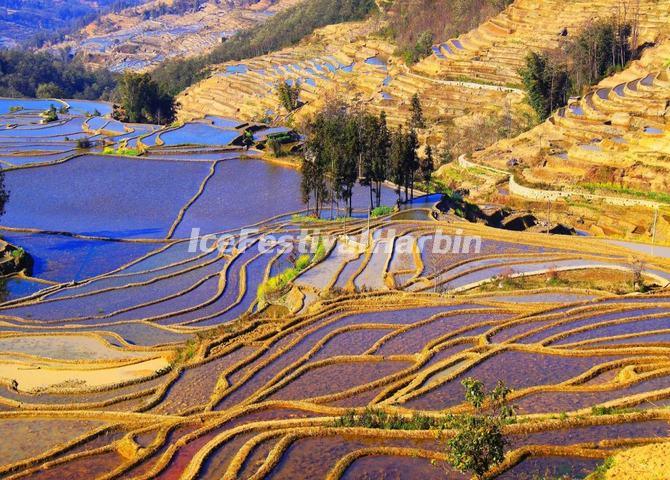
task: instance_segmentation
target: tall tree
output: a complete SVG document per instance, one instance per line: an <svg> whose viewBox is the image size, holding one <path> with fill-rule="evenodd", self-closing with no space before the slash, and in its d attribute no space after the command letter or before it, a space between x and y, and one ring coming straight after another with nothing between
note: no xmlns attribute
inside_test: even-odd
<svg viewBox="0 0 670 480"><path fill-rule="evenodd" d="M425 128L425 121L422 108L421 101L419 96L416 92L412 97L411 106L411 112L410 127L416 129L420 129Z"/></svg>
<svg viewBox="0 0 670 480"><path fill-rule="evenodd" d="M172 96L162 91L157 83L152 79L150 74L146 73L141 74L130 72L125 72L119 83L119 95L126 118L121 119L134 123L150 122L160 124L168 124L174 120L176 113L176 104Z"/></svg>
<svg viewBox="0 0 670 480"><path fill-rule="evenodd" d="M379 117L379 126L376 144L375 153L372 164L372 179L375 185L376 201L376 207L381 206L381 198L382 184L387 180L390 166L389 153L391 140L390 133L387 123L386 114L383 110Z"/></svg>
<svg viewBox="0 0 670 480"><path fill-rule="evenodd" d="M299 81L294 81L290 84L288 80L282 79L277 84L276 90L280 105L289 113L297 109L300 105L299 98L301 91L301 85Z"/></svg>
<svg viewBox="0 0 670 480"><path fill-rule="evenodd" d="M519 72L528 95L528 101L541 120L546 119L552 112L556 108L566 104L569 90L569 78L566 65L557 54L551 56L547 53L530 52L526 58L526 66Z"/></svg>
<svg viewBox="0 0 670 480"><path fill-rule="evenodd" d="M417 136L414 129L410 129L407 135L404 145L405 145L404 157L405 181L406 179L405 188L405 195L407 199L407 189L410 188L410 199L414 199L414 189L415 175L419 168L419 159L417 153L419 145Z"/></svg>
<svg viewBox="0 0 670 480"><path fill-rule="evenodd" d="M383 111L378 118L370 114L363 114L359 122L360 124L359 130L361 139L360 150L360 163L359 168L361 176L361 185L369 187L370 199L370 209L380 205L381 201L381 188L383 183L387 178L388 168L389 133L386 121L386 117Z"/></svg>
<svg viewBox="0 0 670 480"><path fill-rule="evenodd" d="M406 159L406 136L401 126L398 129L392 132L389 152L390 178L395 185L395 190L398 197L398 203L401 203L402 199L401 194L402 188L406 183L406 169L405 165ZM405 196L408 194L405 190Z"/></svg>
<svg viewBox="0 0 670 480"><path fill-rule="evenodd" d="M434 169L434 162L431 145L426 146L425 156L421 157L420 164L419 168L422 181L427 185L429 185Z"/></svg>
<svg viewBox="0 0 670 480"><path fill-rule="evenodd" d="M347 211L348 216L352 216L352 203L353 189L358 177L358 160L360 156L361 148L361 142L359 136L360 123L359 122L360 117L356 115L345 114L339 119L340 139L341 153L337 173L338 198L344 201Z"/></svg>

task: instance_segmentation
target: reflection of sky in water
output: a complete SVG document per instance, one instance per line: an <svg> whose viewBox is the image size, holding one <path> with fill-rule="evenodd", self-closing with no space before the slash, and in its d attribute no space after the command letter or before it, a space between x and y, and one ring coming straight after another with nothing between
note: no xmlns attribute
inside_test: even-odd
<svg viewBox="0 0 670 480"><path fill-rule="evenodd" d="M1 231L1 236L9 242L23 247L30 255L33 260L33 267L32 276L52 281L65 282L80 280L110 271L157 248L159 244L132 243L108 241L87 240L61 235L37 234L25 234Z"/></svg>
<svg viewBox="0 0 670 480"><path fill-rule="evenodd" d="M181 208L196 192L209 170L207 163L185 162L164 162L149 160L139 160L102 156L82 156L60 164L28 169L10 171L6 173L6 187L11 193L2 222L6 226L78 233L93 232L106 232L109 236L119 238L126 236L157 238L165 234ZM145 229L155 229L152 233Z"/></svg>

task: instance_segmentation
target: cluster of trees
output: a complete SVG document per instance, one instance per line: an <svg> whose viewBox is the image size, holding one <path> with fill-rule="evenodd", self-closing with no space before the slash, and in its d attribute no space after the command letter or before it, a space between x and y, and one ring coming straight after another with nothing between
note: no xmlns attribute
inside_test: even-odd
<svg viewBox="0 0 670 480"><path fill-rule="evenodd" d="M71 59L65 54L57 56L43 52L32 52L21 50L0 50L0 96L13 97L100 99L115 101L123 107L117 112L117 118L124 121L168 124L174 120L177 106L173 96L164 89L148 74L136 74L129 71L120 77L104 69L88 70L80 61Z"/></svg>
<svg viewBox="0 0 670 480"><path fill-rule="evenodd" d="M294 44L318 28L331 24L363 19L376 8L374 0L307 0L295 6L280 12L265 22L253 28L241 31L225 41L209 54L187 59L172 59L165 62L154 71L154 76L171 94L176 94L204 77L209 66L233 60L237 61L269 53Z"/></svg>
<svg viewBox="0 0 670 480"><path fill-rule="evenodd" d="M510 4L512 0L396 0L390 8L389 24L384 33L395 40L399 46L398 52L408 64L412 64L431 53L431 46L437 42L442 42L468 31L476 27L488 18L492 17Z"/></svg>
<svg viewBox="0 0 670 480"><path fill-rule="evenodd" d="M589 87L615 71L622 68L633 58L636 47L637 27L625 18L625 13L608 19L597 20L583 30L579 35L565 43L564 47L555 51L539 52L531 52L526 59L526 65L520 72L523 83L528 92L529 102L540 118L544 121L555 109L566 105L570 95L581 95Z"/></svg>
<svg viewBox="0 0 670 480"><path fill-rule="evenodd" d="M290 83L286 80L280 80L276 86L277 94L280 105L289 113L297 109L300 105L299 99L301 91L301 85L299 81L295 81Z"/></svg>
<svg viewBox="0 0 670 480"><path fill-rule="evenodd" d="M0 96L13 97L66 98L97 99L109 99L116 85L115 76L107 70L88 70L80 61L71 59L64 53L57 55L41 52L32 52L20 50L0 50Z"/></svg>
<svg viewBox="0 0 670 480"><path fill-rule="evenodd" d="M177 105L173 96L162 89L157 82L153 80L150 74L146 73L140 74L126 71L119 82L117 95L121 106L120 110L115 111L115 117L123 122L167 124L172 123L175 118Z"/></svg>
<svg viewBox="0 0 670 480"><path fill-rule="evenodd" d="M342 202L351 216L353 189L356 183L369 187L370 199L370 210L381 205L382 184L388 180L395 184L399 203L403 198L403 190L405 200L412 198L415 184L418 178L429 181L433 171L432 151L428 149L425 157L420 158L417 152L419 145L414 128L391 130L387 125L384 111L378 116L353 109L338 101L329 101L307 126L307 138L304 151L301 188L304 202L309 205L313 202L315 215L319 216L327 201L333 206Z"/></svg>

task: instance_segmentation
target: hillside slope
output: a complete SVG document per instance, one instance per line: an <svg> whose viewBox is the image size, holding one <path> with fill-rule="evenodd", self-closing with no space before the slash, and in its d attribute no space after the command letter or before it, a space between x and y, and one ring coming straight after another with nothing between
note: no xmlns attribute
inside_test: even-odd
<svg viewBox="0 0 670 480"><path fill-rule="evenodd" d="M471 154L473 162L512 172L516 183L539 190L560 191L573 197L557 203L555 209L566 208L574 213L592 233L625 236L646 240L667 241L670 237L670 81L668 66L670 59L670 41L666 40L646 52L640 61L634 62L622 72L605 79L582 98L559 110L543 124L513 139L500 141L483 151ZM530 192L516 191L531 200L541 200L540 196Z"/></svg>
<svg viewBox="0 0 670 480"><path fill-rule="evenodd" d="M670 241L670 212L664 207L670 190L668 164L670 145L667 123L670 98L667 70L670 50L664 36L670 21L670 0L642 0L638 2L598 1L517 0L505 11L469 33L434 47L434 55L409 68L395 55L397 46L379 34L386 24L384 19L330 26L319 30L296 46L268 55L217 66L210 77L191 87L180 96L182 120L213 114L249 120L271 120L283 122L285 113L279 108L275 85L280 81L301 82L303 106L292 116L299 122L319 107L326 97L337 95L375 112L385 110L392 125L405 125L409 119L412 95L420 95L428 128L419 130L420 141L441 153L448 149L453 159L462 154L472 154L474 162L499 169L496 173L449 164L440 171L440 179L451 187L469 189L475 202L538 211L546 218L547 199L551 199L554 219L593 234L663 242ZM582 31L593 19L609 17L623 6L638 28L637 41L640 45L659 44L616 76L606 79L585 98L558 112L547 122L517 137L520 127L507 128L529 114L523 92L511 86L519 82L517 71L529 51L551 49ZM568 191L555 196L523 191L525 187ZM508 170L520 187L510 194ZM556 201L573 192L585 194L568 200Z"/></svg>
<svg viewBox="0 0 670 480"><path fill-rule="evenodd" d="M524 60L529 50L543 50L556 48L598 18L606 18L616 15L636 24L638 28L638 45L653 41L670 27L670 0L569 0L516 0L507 9L473 30L456 38L434 46L434 54L416 65L415 69L420 72L445 78L455 79L464 78L503 84L520 84L518 69L524 65Z"/></svg>
<svg viewBox="0 0 670 480"><path fill-rule="evenodd" d="M279 11L296 4L301 0L200 0L198 8L193 8L193 2L180 2L174 0L167 6L163 0L153 0L144 5L124 10L117 14L109 14L94 22L66 41L53 47L55 49L65 48L81 56L91 66L104 66L114 71L131 70L147 70L165 59L178 56L187 57L207 52L237 31L249 28L262 22Z"/></svg>
<svg viewBox="0 0 670 480"><path fill-rule="evenodd" d="M393 56L395 45L372 35L380 26L374 20L329 26L319 30L298 45L275 53L241 62L232 62L218 66L212 76L189 89L178 98L182 108L180 115L184 119L198 118L208 114L236 117L247 120L258 120L267 116L274 117L278 112L278 100L274 88L278 81L300 82L302 87L301 99L306 103L297 113L298 118L303 118L316 110L329 95L337 94L351 102L357 102L374 111L386 111L390 124L399 125L407 122L412 94L419 94L424 104L424 112L429 123L436 124L445 122L474 110L483 111L498 109L509 95L511 101L520 102L522 96L516 92L501 88L486 89L478 85L469 88L457 83L441 83L413 74Z"/></svg>
<svg viewBox="0 0 670 480"><path fill-rule="evenodd" d="M100 11L117 8L120 2L116 0L15 0L0 2L0 48L12 48L20 46L36 34L47 36L59 31L75 28L80 24L90 22ZM125 0L125 4L138 4L143 0Z"/></svg>

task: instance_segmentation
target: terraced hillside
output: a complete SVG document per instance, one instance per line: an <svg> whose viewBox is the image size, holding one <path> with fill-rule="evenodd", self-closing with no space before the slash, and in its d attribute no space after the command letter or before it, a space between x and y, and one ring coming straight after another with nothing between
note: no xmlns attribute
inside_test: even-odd
<svg viewBox="0 0 670 480"><path fill-rule="evenodd" d="M594 20L619 15L637 25L638 36L637 41L638 45L656 41L660 35L667 31L670 20L670 2L662 0L636 0L632 1L606 0L572 0L567 2L560 0L516 0L505 10L476 29L449 41L434 46L432 55L415 66L416 72L448 79L463 79L508 85L520 83L518 71L524 64L525 57L530 50L541 51L558 47L562 42L578 33Z"/></svg>
<svg viewBox="0 0 670 480"><path fill-rule="evenodd" d="M166 2L155 0L138 7L129 8L117 14L109 14L93 22L67 41L53 46L55 50L64 48L83 56L84 61L92 66L109 68L114 71L134 70L141 71L154 67L165 59L177 56L188 57L207 52L238 31L259 24L278 11L296 4L300 0L268 0L256 1L240 0L223 2L216 0L201 1L196 9L190 8L184 12L174 13L166 6Z"/></svg>
<svg viewBox="0 0 670 480"><path fill-rule="evenodd" d="M297 113L302 119L318 109L329 95L337 94L350 101L358 103L373 111L385 111L392 125L405 124L409 117L409 105L414 94L419 94L425 107L424 112L431 124L440 124L473 112L497 111L506 102L519 104L523 96L513 89L440 81L413 74L393 56L395 46L373 35L380 27L375 20L324 27L295 47L245 61L220 65L211 77L186 90L178 99L182 106L179 116L184 119L200 118L207 113L246 119L272 118L281 115L275 87L279 81L299 82L302 88L301 99L305 104Z"/></svg>
<svg viewBox="0 0 670 480"><path fill-rule="evenodd" d="M655 226L657 239L668 239L670 200L666 193L670 190L668 164L669 155L668 104L670 97L667 62L670 57L670 42L665 41L647 51L641 59L622 72L604 80L582 98L559 110L543 124L516 138L502 141L481 152L474 152L472 158L475 163L513 172L512 193L529 199L542 201L587 202L604 205L599 209L622 221L620 232L644 234L651 238ZM624 212L632 207L638 213ZM653 212L657 209L661 210L657 216Z"/></svg>
<svg viewBox="0 0 670 480"><path fill-rule="evenodd" d="M454 433L445 414L466 412L460 380L471 375L490 385L502 379L510 386L519 417L504 429L509 442L504 462L488 473L503 478L566 473L582 475L627 447L652 446L668 439L669 258L635 250L637 246L600 240L514 233L470 224L436 210L437 196L421 198L390 215L368 221L359 214L346 223L305 219L296 170L262 161L230 144L241 133L235 120L215 117L159 130L145 125L123 125L108 118L109 104L70 101L57 104L71 108L55 123L40 125L38 113L56 100L0 100L0 139L5 185L10 194L0 232L6 241L23 247L34 260L32 270L8 278L0 311L0 476L13 479L110 478L364 478L390 474L419 478L464 478L445 463L446 440ZM308 234L307 266L278 292L258 287L295 265L290 252ZM364 419L366 410L378 418L389 415L408 428L394 429ZM353 206L367 208L367 191L357 188ZM76 144L85 137L94 144L84 152ZM638 281L653 292L628 294L639 289ZM382 197L387 204L395 197L390 188ZM102 116L84 116L96 109Z"/></svg>
<svg viewBox="0 0 670 480"><path fill-rule="evenodd" d="M67 31L75 29L84 22L86 23L96 16L100 11L115 8L115 0L13 0L0 3L0 48L16 48L22 45L36 35L52 34L58 31ZM137 4L143 0L137 0Z"/></svg>

